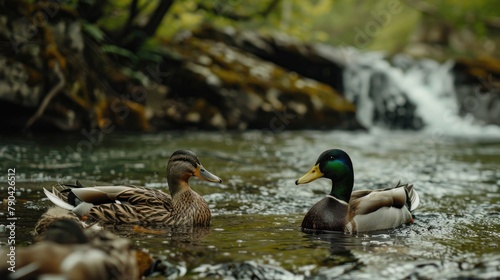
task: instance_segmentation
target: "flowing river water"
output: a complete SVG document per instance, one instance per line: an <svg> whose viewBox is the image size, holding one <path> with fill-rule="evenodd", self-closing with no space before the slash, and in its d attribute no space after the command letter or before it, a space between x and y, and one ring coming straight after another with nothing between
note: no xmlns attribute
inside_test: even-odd
<svg viewBox="0 0 500 280"><path fill-rule="evenodd" d="M165 172L168 156L177 149L190 149L197 153L206 168L223 179L223 185L192 179L190 185L207 200L212 210L212 226L206 230L191 232L136 233L128 227L111 227L116 234L128 238L137 246L145 249L168 264L164 273L158 277L200 278L321 279L440 279L463 278L493 279L500 277L500 141L492 138L446 136L440 133L371 130L372 132L302 131L275 133L268 131L253 131L241 133L221 132L182 132L151 134L135 134L113 133L89 139L82 135L0 136L0 180L2 225L6 224L7 168L15 168L17 181L16 206L17 223L16 236L18 247L31 244L30 231L40 216L51 203L43 196L42 187L49 188L57 182L72 183L77 179L90 186L102 183L142 185L167 191ZM355 235L334 234L312 235L300 232L300 224L306 211L330 190L329 180L322 179L306 185L295 186L294 182L314 164L319 154L328 148L342 148L351 156L355 171L355 189L372 189L395 185L398 181L413 183L421 198L421 204L415 212L415 223L394 229ZM1 245L6 246L6 230L2 226Z"/></svg>

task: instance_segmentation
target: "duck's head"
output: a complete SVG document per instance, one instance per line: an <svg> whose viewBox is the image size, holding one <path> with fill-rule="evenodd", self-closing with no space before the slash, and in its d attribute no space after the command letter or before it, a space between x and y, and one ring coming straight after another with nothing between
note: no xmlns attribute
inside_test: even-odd
<svg viewBox="0 0 500 280"><path fill-rule="evenodd" d="M332 149L324 152L320 155L317 161L313 167L305 175L298 179L295 183L297 184L305 184L313 181L317 179L322 177L330 179L333 181L337 181L353 174L353 170L352 163L349 156L343 150L337 149Z"/></svg>
<svg viewBox="0 0 500 280"><path fill-rule="evenodd" d="M347 153L339 149L331 149L322 153L313 167L304 175L294 182L296 185L309 183L319 178L327 178L332 180L332 192L331 194L341 199L348 201L353 187L353 178L354 176L352 163L350 158Z"/></svg>
<svg viewBox="0 0 500 280"><path fill-rule="evenodd" d="M169 187L171 188L176 185L183 183L187 183L190 177L194 176L206 181L222 183L222 180L217 176L205 169L196 155L196 154L191 151L187 150L176 150L171 156L168 162L167 167L167 178L169 183Z"/></svg>

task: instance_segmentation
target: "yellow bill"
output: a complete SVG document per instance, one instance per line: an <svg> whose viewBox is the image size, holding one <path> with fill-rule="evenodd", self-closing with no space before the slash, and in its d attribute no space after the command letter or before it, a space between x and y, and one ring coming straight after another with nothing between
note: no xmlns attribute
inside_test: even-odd
<svg viewBox="0 0 500 280"><path fill-rule="evenodd" d="M313 181L324 176L324 174L320 171L319 166L319 162L318 164L312 167L311 170L304 175L295 182L296 185L301 184L305 184Z"/></svg>

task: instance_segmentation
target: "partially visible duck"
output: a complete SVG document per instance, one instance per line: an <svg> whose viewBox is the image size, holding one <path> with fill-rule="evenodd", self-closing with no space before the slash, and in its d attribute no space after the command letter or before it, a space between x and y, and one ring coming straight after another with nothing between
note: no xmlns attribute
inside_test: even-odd
<svg viewBox="0 0 500 280"><path fill-rule="evenodd" d="M36 226L35 235L36 244L26 247L16 248L15 271L9 271L9 265L6 252L0 255L0 279L40 279L45 276L50 278L79 280L92 279L102 280L113 279L140 279L145 272L149 271L154 263L150 255L140 250L134 249L127 239L121 238L106 230L84 229L79 220L73 218L69 215L62 214L56 209L50 208L47 213L43 215Z"/></svg>
<svg viewBox="0 0 500 280"><path fill-rule="evenodd" d="M352 191L354 182L354 174L351 160L347 153L339 149L332 149L323 152L309 172L296 181L296 185L309 183L319 178L326 178L332 180L332 187L330 193L311 208L304 217L301 227L304 232L325 231L341 231L347 233L367 232L398 227L402 224L413 222L412 212L419 206L419 196L411 184L398 184L394 187L374 190L364 190Z"/></svg>

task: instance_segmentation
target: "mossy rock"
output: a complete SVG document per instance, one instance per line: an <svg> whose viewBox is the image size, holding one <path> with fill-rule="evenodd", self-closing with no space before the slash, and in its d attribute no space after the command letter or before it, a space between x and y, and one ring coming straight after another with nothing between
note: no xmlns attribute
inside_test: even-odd
<svg viewBox="0 0 500 280"><path fill-rule="evenodd" d="M190 37L170 47L183 56L184 62L182 68L172 74L170 98L186 99L186 97L202 99L212 106L204 106L199 114L220 114L224 120L218 123L224 123L227 129L265 128L288 129L326 129L334 128L357 129L361 128L355 117L355 107L339 93L329 86L287 70L275 64L263 60L253 55L227 45L221 42ZM212 113L202 110L209 107ZM203 127L211 125L204 122Z"/></svg>
<svg viewBox="0 0 500 280"><path fill-rule="evenodd" d="M486 124L493 124L500 125L500 82L500 60L487 56L473 58L464 58L458 59L453 70L455 77L455 87L461 115L472 115L478 120Z"/></svg>

